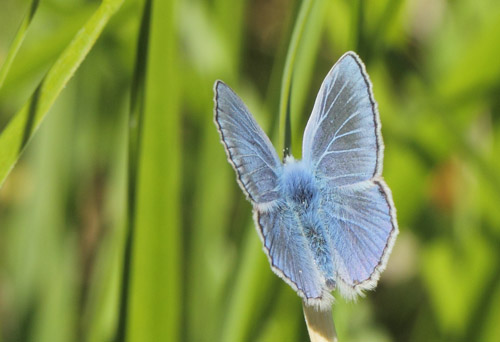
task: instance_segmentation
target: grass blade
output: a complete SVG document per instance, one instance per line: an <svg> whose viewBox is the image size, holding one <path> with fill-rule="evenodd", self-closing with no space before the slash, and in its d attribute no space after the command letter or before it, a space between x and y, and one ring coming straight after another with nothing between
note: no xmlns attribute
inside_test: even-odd
<svg viewBox="0 0 500 342"><path fill-rule="evenodd" d="M129 318L131 270L132 254L134 237L136 213L135 208L137 204L137 177L142 125L144 113L144 96L148 47L150 30L151 16L151 0L146 0L143 11L136 54L136 61L132 85L129 113L128 150L127 199L127 220L126 225L121 284L120 303L118 322L115 341L124 341L126 336L127 323Z"/></svg>
<svg viewBox="0 0 500 342"><path fill-rule="evenodd" d="M6 77L15 58L23 42L32 19L38 7L39 0L32 0L30 5L29 10L26 16L22 22L20 27L12 43L12 45L8 52L7 57L4 63L0 69L0 89L1 89Z"/></svg>
<svg viewBox="0 0 500 342"><path fill-rule="evenodd" d="M262 316L264 304L274 299L270 295L269 291L272 282L277 280L269 269L267 261L260 248L261 242L253 228L248 227L246 233L242 260L237 273L234 287L227 310L220 340L224 342L239 341L247 341L252 327L256 327L256 321Z"/></svg>
<svg viewBox="0 0 500 342"><path fill-rule="evenodd" d="M314 2L313 0L305 0L300 7L298 17L292 33L291 39L286 59L282 80L279 111L280 119L280 142L279 146L282 146L284 154L289 154L291 146L291 139L290 135L291 131L290 122L290 112L289 108L291 91L292 77L295 59L296 58L300 41L305 28L308 17Z"/></svg>
<svg viewBox="0 0 500 342"><path fill-rule="evenodd" d="M181 271L180 188L180 167L181 167L179 94L178 90L176 52L176 1L152 1L144 100L144 113L140 138L140 147L138 158L137 193L135 212L135 220L130 295L130 315L127 325L127 341L178 341L180 337L181 301Z"/></svg>
<svg viewBox="0 0 500 342"><path fill-rule="evenodd" d="M30 99L12 119L0 135L0 187L15 164L27 143L36 131L47 113L69 80L74 74L92 47L111 17L122 4L123 0L104 0L100 6L88 21L77 34L46 75Z"/></svg>

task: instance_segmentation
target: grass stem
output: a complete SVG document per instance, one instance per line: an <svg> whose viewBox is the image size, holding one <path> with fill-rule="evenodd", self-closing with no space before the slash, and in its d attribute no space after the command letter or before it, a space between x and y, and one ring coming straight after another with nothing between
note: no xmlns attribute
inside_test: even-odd
<svg viewBox="0 0 500 342"><path fill-rule="evenodd" d="M311 342L338 342L334 324L332 316L332 310L331 308L325 311L319 311L316 307L307 305L303 302L303 307L304 315L306 323Z"/></svg>

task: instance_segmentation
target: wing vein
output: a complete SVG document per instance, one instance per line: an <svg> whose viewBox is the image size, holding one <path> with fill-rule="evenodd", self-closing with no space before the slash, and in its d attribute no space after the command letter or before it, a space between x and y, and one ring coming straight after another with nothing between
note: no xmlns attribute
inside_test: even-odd
<svg viewBox="0 0 500 342"><path fill-rule="evenodd" d="M346 86L347 86L347 82L344 82L344 83L334 99L330 105L328 109L325 113L330 113L330 112L332 109L337 100L342 93ZM328 114L325 115L325 116L326 117Z"/></svg>

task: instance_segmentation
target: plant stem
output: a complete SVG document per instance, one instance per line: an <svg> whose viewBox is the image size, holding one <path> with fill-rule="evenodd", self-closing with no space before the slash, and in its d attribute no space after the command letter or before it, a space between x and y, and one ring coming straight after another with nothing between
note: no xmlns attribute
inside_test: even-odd
<svg viewBox="0 0 500 342"><path fill-rule="evenodd" d="M332 315L332 308L324 311L319 310L314 306L309 306L303 303L303 309L309 335L312 342L336 342L338 341L333 320Z"/></svg>

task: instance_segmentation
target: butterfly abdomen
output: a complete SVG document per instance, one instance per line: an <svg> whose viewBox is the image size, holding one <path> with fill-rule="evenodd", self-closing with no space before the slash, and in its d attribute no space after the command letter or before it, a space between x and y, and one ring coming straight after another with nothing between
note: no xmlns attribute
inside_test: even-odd
<svg viewBox="0 0 500 342"><path fill-rule="evenodd" d="M333 266L331 250L331 244L326 229L329 227L324 227L319 219L318 212L320 201L320 192L313 175L302 161L292 161L285 164L281 183L286 200L295 217L301 231L308 245L309 251L315 262L317 268L326 280L331 280L328 286L329 288L334 287L333 276Z"/></svg>

